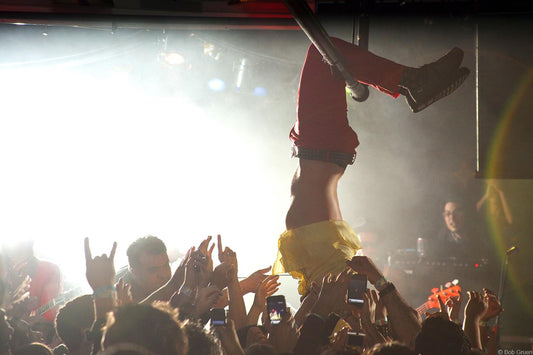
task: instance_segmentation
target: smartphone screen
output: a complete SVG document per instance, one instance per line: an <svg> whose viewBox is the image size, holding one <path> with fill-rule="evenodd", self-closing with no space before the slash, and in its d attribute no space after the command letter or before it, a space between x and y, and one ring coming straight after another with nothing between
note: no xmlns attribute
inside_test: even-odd
<svg viewBox="0 0 533 355"><path fill-rule="evenodd" d="M271 324L280 324L282 317L286 312L286 303L284 295L277 295L275 296L271 296L267 298L267 309L269 317Z"/></svg>
<svg viewBox="0 0 533 355"><path fill-rule="evenodd" d="M224 308L215 308L211 309L211 325L213 326L226 325L227 323L226 312Z"/></svg>
<svg viewBox="0 0 533 355"><path fill-rule="evenodd" d="M363 294L367 288L367 275L357 274L351 277L348 289L348 303L353 304L362 305L364 301L363 300Z"/></svg>

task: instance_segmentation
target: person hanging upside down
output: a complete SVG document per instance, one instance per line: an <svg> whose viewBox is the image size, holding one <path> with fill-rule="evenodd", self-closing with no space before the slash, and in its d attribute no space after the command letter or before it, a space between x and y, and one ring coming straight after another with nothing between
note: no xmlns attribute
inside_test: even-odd
<svg viewBox="0 0 533 355"><path fill-rule="evenodd" d="M337 196L337 185L347 166L354 163L359 142L357 135L348 123L345 83L324 60L315 46L311 45L308 50L302 71L299 85L296 122L290 133L290 138L293 143L293 156L299 158L299 164L292 181L291 190L292 202L286 216L286 230L280 237L278 243L278 253L273 269L274 274L286 272L299 279L298 293L305 295L311 282L315 281L319 283L327 273L337 274L345 268L345 261L351 259L362 246L358 237L351 227L343 220ZM395 98L402 94L413 111L417 112L451 93L461 85L469 74L469 69L461 67L464 52L456 47L436 61L418 68L407 67L381 57L350 43L336 38L331 39L345 58L355 79Z"/></svg>

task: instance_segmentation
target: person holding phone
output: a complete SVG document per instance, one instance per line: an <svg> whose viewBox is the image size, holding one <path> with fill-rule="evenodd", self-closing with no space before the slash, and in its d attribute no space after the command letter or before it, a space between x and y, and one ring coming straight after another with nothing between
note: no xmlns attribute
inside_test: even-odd
<svg viewBox="0 0 533 355"><path fill-rule="evenodd" d="M351 259L362 246L359 238L342 216L337 195L337 187L347 165L353 164L356 156L355 150L359 143L357 135L348 123L345 83L324 60L315 46L311 45L308 50L301 75L298 93L297 120L289 135L293 143L293 156L299 158L299 164L293 179L291 189L292 201L286 216L286 230L280 237L278 243L278 253L273 269L273 274L288 272L299 281L298 292L303 295L307 293L312 281L320 283L327 273L337 274L345 268L345 260ZM460 67L464 52L456 47L438 61L419 68L410 68L375 55L357 46L339 39L331 38L348 63L350 71L358 81L368 84L393 97L403 94L415 113L454 91L468 76L470 70Z"/></svg>

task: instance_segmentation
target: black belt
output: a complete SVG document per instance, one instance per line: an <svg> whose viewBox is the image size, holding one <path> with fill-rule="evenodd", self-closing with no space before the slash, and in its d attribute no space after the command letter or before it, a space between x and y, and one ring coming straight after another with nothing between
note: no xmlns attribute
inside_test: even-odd
<svg viewBox="0 0 533 355"><path fill-rule="evenodd" d="M352 165L355 161L356 154L354 153L339 152L317 149L292 146L292 156L297 157L301 159L316 160L334 163L342 167L346 167L348 165Z"/></svg>

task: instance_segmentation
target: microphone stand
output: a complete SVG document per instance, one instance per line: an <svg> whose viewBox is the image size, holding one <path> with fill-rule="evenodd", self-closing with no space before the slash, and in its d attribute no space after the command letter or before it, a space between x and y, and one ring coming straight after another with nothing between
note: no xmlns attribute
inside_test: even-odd
<svg viewBox="0 0 533 355"><path fill-rule="evenodd" d="M502 263L499 283L498 298L499 302L503 307L503 301L506 282L507 277L508 269L509 256L514 252L518 250L518 247L513 246L506 251L504 259ZM501 327L502 313L497 316L494 328L495 330L496 344L500 345Z"/></svg>

